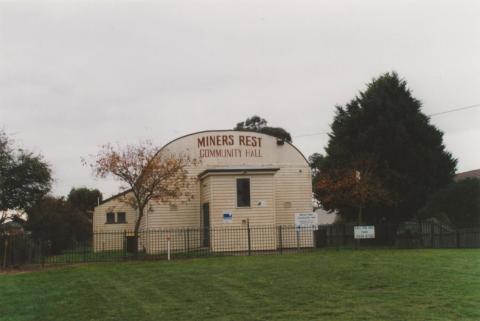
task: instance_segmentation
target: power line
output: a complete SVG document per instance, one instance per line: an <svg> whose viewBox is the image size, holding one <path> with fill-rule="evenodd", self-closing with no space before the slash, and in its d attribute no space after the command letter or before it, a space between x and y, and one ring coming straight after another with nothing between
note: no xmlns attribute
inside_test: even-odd
<svg viewBox="0 0 480 321"><path fill-rule="evenodd" d="M321 133L316 133L308 134L293 136L293 138L307 137L311 136L315 136L319 135L328 134L328 132L319 132Z"/></svg>
<svg viewBox="0 0 480 321"><path fill-rule="evenodd" d="M460 111L469 109L476 108L480 107L480 104L476 104L468 106L452 109L440 112L427 115L428 117L432 117L444 114ZM315 136L322 135L326 135L329 133L327 132L317 132L319 133L315 133L300 135L294 136L291 138L297 138Z"/></svg>
<svg viewBox="0 0 480 321"><path fill-rule="evenodd" d="M431 114L427 116L431 117L444 114L450 113L463 110L474 108L476 108L480 107L480 104L477 104L473 105L457 108L440 112Z"/></svg>

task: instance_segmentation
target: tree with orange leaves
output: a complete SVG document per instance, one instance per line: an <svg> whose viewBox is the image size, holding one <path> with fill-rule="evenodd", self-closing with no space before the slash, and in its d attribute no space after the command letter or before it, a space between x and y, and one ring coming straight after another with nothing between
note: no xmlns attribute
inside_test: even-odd
<svg viewBox="0 0 480 321"><path fill-rule="evenodd" d="M131 206L137 210L137 218L135 222L134 235L137 241L141 221L151 201L165 202L177 199L189 200L193 197L189 188L192 178L188 176L187 167L196 165L197 161L184 154L174 154L165 149L160 149L147 140L136 145L116 146L109 144L102 146L94 161L90 165L95 176L102 178L111 176L122 183L121 189L127 193L119 195L119 200Z"/></svg>
<svg viewBox="0 0 480 321"><path fill-rule="evenodd" d="M316 188L316 196L320 199L322 204L325 208L338 209L353 208L357 210L357 220L359 224L363 224L363 209L368 205L392 205L394 201L393 195L386 190L376 175L372 162L366 161L357 161L350 167L346 167L334 169L324 172L320 172Z"/></svg>

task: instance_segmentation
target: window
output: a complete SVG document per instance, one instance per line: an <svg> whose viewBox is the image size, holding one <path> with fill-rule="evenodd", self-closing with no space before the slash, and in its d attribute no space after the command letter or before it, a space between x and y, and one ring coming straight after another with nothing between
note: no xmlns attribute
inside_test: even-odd
<svg viewBox="0 0 480 321"><path fill-rule="evenodd" d="M115 217L115 213L113 212L109 212L107 213L106 214L106 224L114 224L118 223L119 224L126 223L126 213L124 212L117 212ZM115 219L116 217L116 221Z"/></svg>
<svg viewBox="0 0 480 321"><path fill-rule="evenodd" d="M111 224L115 223L115 213L111 212L108 212L106 215L106 222L107 224Z"/></svg>
<svg viewBox="0 0 480 321"><path fill-rule="evenodd" d="M237 188L237 207L250 207L250 179L248 178L240 178L236 180Z"/></svg>
<svg viewBox="0 0 480 321"><path fill-rule="evenodd" d="M117 223L126 223L126 213L124 212L118 212L117 215Z"/></svg>

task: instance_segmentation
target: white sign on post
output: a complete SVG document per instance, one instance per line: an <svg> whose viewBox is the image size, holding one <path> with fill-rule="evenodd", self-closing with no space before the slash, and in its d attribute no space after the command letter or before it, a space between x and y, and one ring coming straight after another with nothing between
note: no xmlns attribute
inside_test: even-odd
<svg viewBox="0 0 480 321"><path fill-rule="evenodd" d="M295 213L295 226L298 230L300 228L309 227L318 228L318 217L317 213Z"/></svg>
<svg viewBox="0 0 480 321"><path fill-rule="evenodd" d="M354 226L354 238L357 239L370 239L375 238L375 227L373 226Z"/></svg>

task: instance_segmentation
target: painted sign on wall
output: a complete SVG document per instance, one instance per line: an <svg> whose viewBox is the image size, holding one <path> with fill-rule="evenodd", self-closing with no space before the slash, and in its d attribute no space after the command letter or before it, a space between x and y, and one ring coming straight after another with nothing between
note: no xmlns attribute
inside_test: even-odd
<svg viewBox="0 0 480 321"><path fill-rule="evenodd" d="M295 225L297 228L308 227L317 227L318 225L318 218L317 213L295 213Z"/></svg>
<svg viewBox="0 0 480 321"><path fill-rule="evenodd" d="M223 215L223 223L232 223L233 219L233 215L232 212L224 212Z"/></svg>
<svg viewBox="0 0 480 321"><path fill-rule="evenodd" d="M262 137L251 135L239 135L237 136L229 134L231 135L206 135L197 138L197 146L199 149L199 158L207 158L211 157L216 158L252 158L263 157L262 152Z"/></svg>

